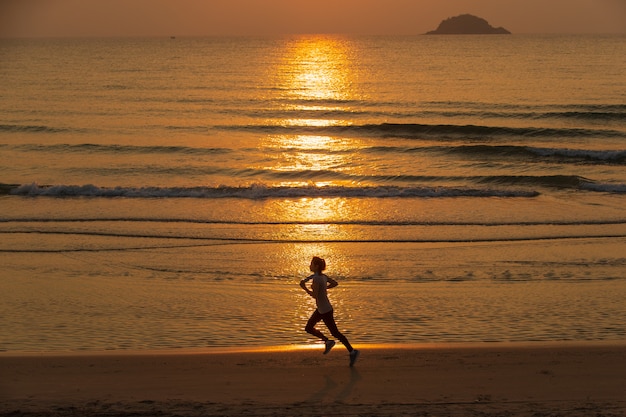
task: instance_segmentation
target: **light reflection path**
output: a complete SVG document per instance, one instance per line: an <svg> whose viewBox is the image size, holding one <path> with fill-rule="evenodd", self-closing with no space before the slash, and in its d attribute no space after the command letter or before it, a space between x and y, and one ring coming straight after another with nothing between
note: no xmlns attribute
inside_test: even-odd
<svg viewBox="0 0 626 417"><path fill-rule="evenodd" d="M356 76L351 57L353 50L348 40L338 38L322 36L318 37L305 37L296 39L288 44L281 68L278 73L280 86L287 98L302 100L297 108L304 110L333 110L333 106L329 107L323 104L352 100L356 98L352 88L353 84L352 80Z"/></svg>
<svg viewBox="0 0 626 417"><path fill-rule="evenodd" d="M285 45L283 58L272 76L277 90L282 92L281 101L290 114L303 115L273 122L284 126L298 126L315 127L337 125L339 121L332 118L333 112L349 111L350 102L360 99L353 80L358 76L353 57L355 51L348 40L334 37L322 36L294 38ZM355 167L363 165L354 161L354 149L363 146L358 139L315 135L269 135L260 141L260 149L268 149L266 163L260 168L272 174L277 181L271 186L290 187L312 186L317 187L354 185L344 180L337 173L350 170L350 174L355 174ZM266 218L300 218L305 224L292 225L289 238L300 240L314 238L321 241L351 237L331 223L342 219L361 218L362 204L357 202L347 207L344 199L324 198L288 199L280 205L266 205ZM304 262L313 255L331 257L335 255L324 248L324 243L309 248L310 253L300 255L299 262ZM276 230L277 238L284 237L284 231Z"/></svg>

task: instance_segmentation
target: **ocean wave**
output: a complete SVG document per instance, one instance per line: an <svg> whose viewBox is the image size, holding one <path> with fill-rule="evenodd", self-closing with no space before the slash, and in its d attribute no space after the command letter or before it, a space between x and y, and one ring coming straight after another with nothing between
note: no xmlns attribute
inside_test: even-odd
<svg viewBox="0 0 626 417"><path fill-rule="evenodd" d="M119 145L113 144L109 145L84 143L86 144L53 144L49 145L43 144L26 144L14 146L18 149L28 151L62 153L86 153L90 154L97 153L120 154L175 154L198 155L210 155L231 153L233 149L223 148L203 148L184 146L151 146Z"/></svg>
<svg viewBox="0 0 626 417"><path fill-rule="evenodd" d="M488 109L496 109L518 111L547 111L555 109L562 109L566 111L593 112L619 112L626 113L626 104L604 103L591 104L587 103L551 104L519 104L511 102L485 102L463 101L427 101L420 103L413 103L415 106L420 105L437 108L448 108L453 107L475 109L479 110ZM399 103L394 102L383 103L383 104L396 105Z"/></svg>
<svg viewBox="0 0 626 417"><path fill-rule="evenodd" d="M314 197L365 198L398 198L495 197L535 197L541 193L535 189L554 189L588 191L615 194L626 194L626 184L598 182L581 176L571 175L498 175L494 176L441 177L431 176L372 176L367 178L380 182L397 181L409 183L437 183L442 181L472 184L479 186L411 186L382 185L378 186L268 186L260 183L248 186L186 187L100 187L92 184L82 185L39 185L35 183L22 185L0 184L0 195L9 195L39 197L106 197L143 198L195 198L218 199L222 198L259 199L272 199Z"/></svg>
<svg viewBox="0 0 626 417"><path fill-rule="evenodd" d="M170 241L182 240L187 242L175 243L160 243L95 247L75 246L48 248L0 248L0 253L60 253L83 252L115 252L209 247L215 246L217 242L225 242L218 244L249 243L320 243L320 238L313 237L308 239L296 238L282 238L254 235L247 237L226 234L221 236L209 235L202 236L196 235L192 236L152 233L134 233L95 231L59 230L52 231L38 230L18 231L0 232L0 234L15 234L59 235L74 236L107 237L134 239L160 239ZM407 237L383 237L360 238L340 237L332 239L323 238L323 243L473 243L517 242L524 241L529 242L538 241L588 239L615 239L626 238L626 234L620 233L574 233L553 235L548 234L536 236L530 235L482 237ZM623 266L626 259L618 258L611 261L611 266Z"/></svg>
<svg viewBox="0 0 626 417"><path fill-rule="evenodd" d="M406 109L406 103L381 104L371 109L358 111L352 108L346 109L328 109L276 111L262 115L263 109L250 115L254 117L263 116L277 119L282 118L294 119L301 118L312 118L335 117L340 118L362 116L372 118L386 118L390 117L403 119L410 118L424 119L441 118L451 119L460 118L470 118L476 120L494 119L509 120L525 120L529 121L538 120L558 120L566 122L576 121L587 122L621 122L626 119L626 110L612 106L585 107L581 106L571 108L567 107L563 108L555 107L545 108L523 107L511 107L504 105L495 105L487 107L479 106L474 106L455 108L426 108L417 103L411 108ZM394 110L385 109L385 105L394 108Z"/></svg>
<svg viewBox="0 0 626 417"><path fill-rule="evenodd" d="M626 194L626 184L599 183L585 182L580 187L584 189L590 191L600 192L614 194Z"/></svg>
<svg viewBox="0 0 626 417"><path fill-rule="evenodd" d="M591 121L623 121L626 117L626 105L620 104L570 104L572 105L541 107L542 112L537 113L538 118L548 118L569 119Z"/></svg>
<svg viewBox="0 0 626 417"><path fill-rule="evenodd" d="M534 113L528 115L535 119L569 119L589 121L623 121L626 117L626 112L596 111L548 111L550 112Z"/></svg>
<svg viewBox="0 0 626 417"><path fill-rule="evenodd" d="M562 189L570 189L599 192L613 194L626 194L626 184L606 183L600 183L584 177L572 175L553 175L551 176L496 176L474 177L475 181L480 184L520 186L527 186Z"/></svg>
<svg viewBox="0 0 626 417"><path fill-rule="evenodd" d="M551 156L563 158L569 158L585 160L591 160L615 163L624 163L626 160L626 150L593 150L571 149L539 148L534 148L528 147L527 150L532 153L542 156Z"/></svg>
<svg viewBox="0 0 626 417"><path fill-rule="evenodd" d="M0 124L0 132L15 133L60 133L72 131L72 129L54 127L42 125L26 125L4 124Z"/></svg>
<svg viewBox="0 0 626 417"><path fill-rule="evenodd" d="M626 133L615 130L605 129L559 128L529 127L517 127L470 125L436 124L390 123L383 123L379 124L349 125L317 126L295 125L232 125L216 126L215 129L250 131L279 134L350 135L414 139L435 137L440 138L466 138L513 137L548 137L561 138L568 137L572 138L585 137L625 137Z"/></svg>
<svg viewBox="0 0 626 417"><path fill-rule="evenodd" d="M441 148L441 150L450 153L459 153L468 155L510 157L520 157L524 158L533 157L540 157L545 159L569 161L594 162L621 164L626 162L626 150L591 150L579 149L557 148L547 148L523 146L501 145L503 146L477 145L467 145L457 147Z"/></svg>
<svg viewBox="0 0 626 417"><path fill-rule="evenodd" d="M526 161L530 158L539 158L545 161L566 162L576 162L610 164L626 164L626 150L599 150L556 148L549 148L509 145L461 145L459 146L428 146L424 147L378 146L363 149L364 152L373 153L432 153L455 154L472 157L485 158L495 157L502 158L522 159Z"/></svg>
<svg viewBox="0 0 626 417"><path fill-rule="evenodd" d="M358 187L329 186L321 187L313 186L291 187L271 187L263 185L257 185L237 187L220 186L216 187L118 187L110 188L91 185L65 185L43 186L35 184L17 186L9 189L8 194L21 196L40 197L110 197L141 198L208 198L212 199L223 198L258 199L315 197L376 198L420 198L465 197L534 197L539 194L534 191L517 190L479 189L456 187L408 187L386 186Z"/></svg>
<svg viewBox="0 0 626 417"><path fill-rule="evenodd" d="M555 148L549 148L509 145L461 145L459 146L428 146L424 147L398 146L375 146L361 149L362 152L377 154L398 153L434 153L457 154L466 156L512 158L541 158L545 160L568 162L577 162L611 164L626 164L626 150L602 150ZM220 147L162 146L141 146L137 145L97 144L86 143L80 144L38 144L4 145L0 143L0 147L9 148L31 152L72 153L99 154L97 153L116 154L214 155L234 153L233 149ZM353 151L344 149L337 150L329 149L314 149L310 152L322 152L330 154L345 154ZM295 151L291 148L287 148L282 151Z"/></svg>
<svg viewBox="0 0 626 417"><path fill-rule="evenodd" d="M521 175L501 175L499 176L479 176L473 178L477 183L484 184L510 185L521 186L533 186L553 188L572 189L584 189L589 184L594 184L592 180L580 176L572 175L553 175L543 176Z"/></svg>
<svg viewBox="0 0 626 417"><path fill-rule="evenodd" d="M443 102L408 102L353 100L283 98L269 102L264 100L232 103L229 107L221 107L215 111L223 114L244 115L258 120L271 119L275 120L322 119L353 120L360 118L372 120L381 119L386 120L401 119L399 120L450 119L461 118L475 120L495 119L520 121L555 120L570 123L574 121L598 123L623 121L626 117L624 106L607 104L593 105L517 105L509 103ZM215 100L198 98L176 100L177 102L211 104Z"/></svg>
<svg viewBox="0 0 626 417"><path fill-rule="evenodd" d="M500 227L564 226L600 226L613 225L617 226L626 225L626 218L618 219L562 220L549 219L534 221L496 221L489 219L480 221L414 220L395 220L391 219L377 220L354 219L313 221L295 220L244 220L222 219L204 219L177 217L153 217L135 216L113 217L103 216L101 217L80 217L76 218L60 217L0 217L0 223L79 223L83 224L104 222L111 223L169 223L219 225L252 226L276 226L309 225L365 226L401 226L436 227L445 226L468 227L477 226ZM29 233L32 229L22 230L0 231L0 233ZM165 237L172 237L168 233Z"/></svg>

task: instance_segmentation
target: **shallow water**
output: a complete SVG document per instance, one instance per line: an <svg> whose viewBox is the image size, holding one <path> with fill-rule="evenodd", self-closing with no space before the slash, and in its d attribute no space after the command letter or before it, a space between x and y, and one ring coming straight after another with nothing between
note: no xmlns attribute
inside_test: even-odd
<svg viewBox="0 0 626 417"><path fill-rule="evenodd" d="M301 261L313 253L328 253L330 272L341 284L331 294L340 326L355 343L418 343L486 341L624 340L624 306L623 259L617 263L625 243L623 238L532 242L440 244L426 243L239 243L209 242L197 247L49 253L3 255L5 271L12 271L11 281L2 280L2 293L11 295L0 306L3 318L4 350L157 349L298 344L314 342L301 329L314 306L297 284L305 276Z"/></svg>

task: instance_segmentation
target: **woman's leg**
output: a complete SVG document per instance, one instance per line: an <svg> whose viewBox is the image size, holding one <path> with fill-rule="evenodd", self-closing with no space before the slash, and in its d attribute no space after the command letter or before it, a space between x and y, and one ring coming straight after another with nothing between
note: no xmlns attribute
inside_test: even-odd
<svg viewBox="0 0 626 417"><path fill-rule="evenodd" d="M339 331L336 325L334 318L334 312L332 309L330 312L320 315L325 324L328 328L332 335L342 342L342 343L346 348L349 352L353 352L353 348L346 337Z"/></svg>
<svg viewBox="0 0 626 417"><path fill-rule="evenodd" d="M316 309L311 316L308 321L305 327L305 331L310 334L315 336L323 340L323 341L327 341L328 339L324 334L315 328L315 325L322 320L322 316Z"/></svg>

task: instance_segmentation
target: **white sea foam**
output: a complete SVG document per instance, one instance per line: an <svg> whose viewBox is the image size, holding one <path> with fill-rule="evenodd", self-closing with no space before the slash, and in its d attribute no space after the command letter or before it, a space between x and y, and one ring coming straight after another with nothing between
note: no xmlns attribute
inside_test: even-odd
<svg viewBox="0 0 626 417"><path fill-rule="evenodd" d="M415 198L419 197L430 198L453 197L534 197L539 194L533 191L496 189L447 188L443 187L407 187L389 186L367 187L317 186L293 187L271 187L259 184L245 187L194 187L190 188L172 187L117 187L111 188L88 185L77 186L71 185L40 186L34 183L17 187L11 190L9 194L36 197L115 197L138 198L208 198L212 199L223 198L262 199L279 198L324 197L363 198Z"/></svg>

